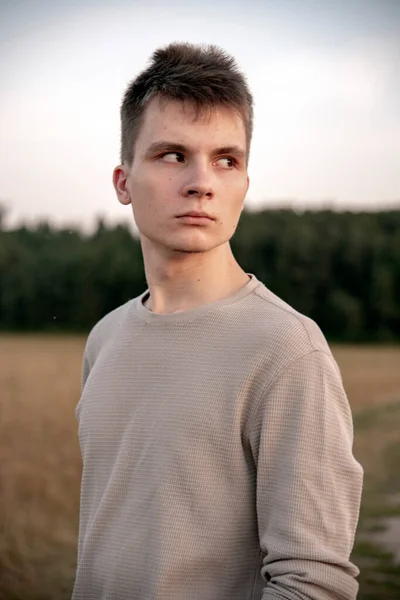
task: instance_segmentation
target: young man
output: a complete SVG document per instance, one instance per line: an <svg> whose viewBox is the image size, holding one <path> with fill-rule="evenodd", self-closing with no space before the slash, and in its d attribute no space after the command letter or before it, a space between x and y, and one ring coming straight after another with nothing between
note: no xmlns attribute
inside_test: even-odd
<svg viewBox="0 0 400 600"><path fill-rule="evenodd" d="M173 44L154 53L150 66L127 88L121 110L122 132L121 165L114 170L114 184L120 203L131 206L140 235L148 290L104 317L90 332L84 356L83 389L77 412L83 467L78 562L73 600L354 600L357 593L357 568L349 561L358 517L363 471L352 455L352 419L340 375L325 339L316 324L279 299L251 274L244 273L232 254L229 242L238 223L248 185L247 165L252 131L252 99L244 78L231 58L218 48Z"/></svg>

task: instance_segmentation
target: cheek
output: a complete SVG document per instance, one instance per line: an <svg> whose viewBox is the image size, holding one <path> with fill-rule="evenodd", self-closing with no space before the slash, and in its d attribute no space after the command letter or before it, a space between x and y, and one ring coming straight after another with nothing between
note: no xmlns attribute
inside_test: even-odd
<svg viewBox="0 0 400 600"><path fill-rule="evenodd" d="M231 230L236 228L242 212L244 207L244 203L245 197L247 190L247 185L243 186L238 187L234 187L231 194L227 196L228 208L226 212L227 217L225 221L225 225Z"/></svg>
<svg viewBox="0 0 400 600"><path fill-rule="evenodd" d="M232 213L235 213L240 210L243 205L247 191L247 182L243 182L242 179L240 182L236 182L236 184L232 186L230 195L229 196L231 200L231 205Z"/></svg>
<svg viewBox="0 0 400 600"><path fill-rule="evenodd" d="M173 183L170 176L168 179L154 176L148 178L145 173L140 177L136 177L130 181L130 188L131 196L133 199L137 198L147 205L155 204L156 203L160 205L165 204L165 199L170 195L170 191L173 187Z"/></svg>
<svg viewBox="0 0 400 600"><path fill-rule="evenodd" d="M137 226L141 233L150 236L157 231L160 232L168 209L168 204L162 194L162 190L157 189L157 187L147 182L136 181L131 187L132 209L134 218Z"/></svg>
<svg viewBox="0 0 400 600"><path fill-rule="evenodd" d="M130 182L129 190L131 195L132 203L136 208L140 210L146 208L149 204L149 200L152 196L151 192L151 188L146 180L136 178Z"/></svg>

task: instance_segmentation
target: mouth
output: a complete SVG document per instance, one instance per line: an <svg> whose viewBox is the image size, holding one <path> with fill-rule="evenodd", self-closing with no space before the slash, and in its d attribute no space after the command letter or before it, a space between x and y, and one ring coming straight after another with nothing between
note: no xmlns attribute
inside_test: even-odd
<svg viewBox="0 0 400 600"><path fill-rule="evenodd" d="M190 211L190 212L180 215L179 214L177 218L181 218L202 219L214 220L214 218L210 215L204 212L194 211Z"/></svg>

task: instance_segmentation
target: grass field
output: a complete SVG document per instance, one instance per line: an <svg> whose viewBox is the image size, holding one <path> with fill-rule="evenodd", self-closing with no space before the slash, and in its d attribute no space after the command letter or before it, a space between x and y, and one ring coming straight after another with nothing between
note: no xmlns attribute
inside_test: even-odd
<svg viewBox="0 0 400 600"><path fill-rule="evenodd" d="M79 337L12 336L1 335L0 343L0 600L64 600L70 597L75 571L81 465L74 409L79 397L81 361L84 339ZM365 468L365 484L360 522L353 559L361 567L359 600L398 600L400 596L400 569L394 555L400 548L400 493L400 347L350 347L334 346L333 351L341 369L355 419L355 455Z"/></svg>

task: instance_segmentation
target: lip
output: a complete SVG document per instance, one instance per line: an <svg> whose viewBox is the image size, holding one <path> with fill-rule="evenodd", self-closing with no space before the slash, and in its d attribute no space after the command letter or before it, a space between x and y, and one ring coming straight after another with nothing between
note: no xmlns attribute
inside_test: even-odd
<svg viewBox="0 0 400 600"><path fill-rule="evenodd" d="M210 220L214 220L213 217L212 217L206 213L197 211L191 211L189 212L178 216L178 218L188 217L195 218L200 218L198 219L205 218Z"/></svg>

